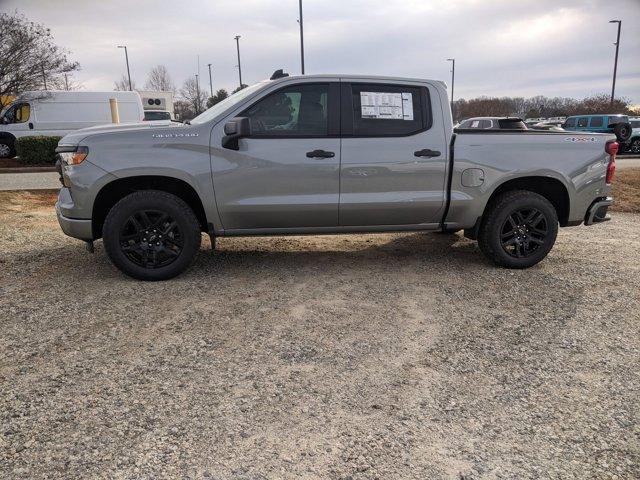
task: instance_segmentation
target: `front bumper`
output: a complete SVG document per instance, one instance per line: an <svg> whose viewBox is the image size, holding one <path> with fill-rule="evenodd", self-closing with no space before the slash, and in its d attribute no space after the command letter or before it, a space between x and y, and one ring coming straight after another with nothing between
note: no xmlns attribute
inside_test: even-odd
<svg viewBox="0 0 640 480"><path fill-rule="evenodd" d="M56 213L59 224L64 233L69 236L86 241L93 240L92 229L92 219L76 219L67 217L63 215L61 210L65 207L67 208L74 203L73 202L68 188L61 188L58 196L58 200L55 205Z"/></svg>
<svg viewBox="0 0 640 480"><path fill-rule="evenodd" d="M596 199L591 205L587 211L585 217L584 221L585 225L591 225L595 223L599 223L604 222L611 220L611 217L607 214L609 206L613 203L613 197L603 197L605 198Z"/></svg>

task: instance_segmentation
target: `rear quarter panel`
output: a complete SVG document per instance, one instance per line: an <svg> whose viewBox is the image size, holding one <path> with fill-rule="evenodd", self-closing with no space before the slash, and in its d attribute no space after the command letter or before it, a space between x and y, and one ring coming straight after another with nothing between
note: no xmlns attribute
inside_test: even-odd
<svg viewBox="0 0 640 480"><path fill-rule="evenodd" d="M457 133L454 148L454 159L451 189L451 204L447 220L448 227L471 228L482 214L493 192L501 185L511 180L523 177L548 177L560 181L566 189L570 198L569 221L577 222L583 219L587 209L595 198L608 195L612 188L605 183L606 173L609 157L605 152L605 145L608 140L615 140L615 136L606 134L585 134L574 132L536 132L500 133L484 132L480 134ZM470 168L483 169L485 181L478 187L467 187L462 184L462 172Z"/></svg>

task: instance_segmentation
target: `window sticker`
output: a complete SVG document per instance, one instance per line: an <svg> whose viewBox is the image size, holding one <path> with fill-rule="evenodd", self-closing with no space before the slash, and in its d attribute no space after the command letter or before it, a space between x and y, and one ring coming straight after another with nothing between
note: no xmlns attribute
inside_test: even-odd
<svg viewBox="0 0 640 480"><path fill-rule="evenodd" d="M405 92L401 93L367 92L360 92L361 106L361 114L362 118L375 119L410 120L414 120L413 109L412 93Z"/></svg>

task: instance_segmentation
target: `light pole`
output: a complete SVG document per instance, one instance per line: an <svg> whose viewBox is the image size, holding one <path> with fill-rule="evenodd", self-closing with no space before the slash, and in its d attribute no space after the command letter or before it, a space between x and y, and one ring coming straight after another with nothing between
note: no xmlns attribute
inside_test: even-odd
<svg viewBox="0 0 640 480"><path fill-rule="evenodd" d="M455 58L450 58L446 60L452 62L452 71L451 99L450 97L452 115L453 115L454 107L454 92L455 72Z"/></svg>
<svg viewBox="0 0 640 480"><path fill-rule="evenodd" d="M199 80L199 75L195 73L196 85L196 97L195 108L197 116L199 114L200 100Z"/></svg>
<svg viewBox="0 0 640 480"><path fill-rule="evenodd" d="M239 39L242 37L239 35L237 35L233 38L235 38L237 46L237 51L238 67L239 77L240 89L242 89L243 83L242 85L241 67L240 54L239 43Z"/></svg>
<svg viewBox="0 0 640 480"><path fill-rule="evenodd" d="M301 72L303 76L305 74L304 57L304 52L303 29L303 17L302 4L302 0L299 0L299 17L300 37L301 59Z"/></svg>
<svg viewBox="0 0 640 480"><path fill-rule="evenodd" d="M617 32L617 39L615 45L616 46L615 55L614 67L613 78L611 98L611 105L614 100L617 69L618 58L620 38L621 28L621 20L612 20L608 23L618 23Z"/></svg>
<svg viewBox="0 0 640 480"><path fill-rule="evenodd" d="M211 68L212 64L210 63L208 64L210 83L210 89L211 97L213 97L214 93L213 95L212 78L212 73Z"/></svg>
<svg viewBox="0 0 640 480"><path fill-rule="evenodd" d="M129 87L129 90L132 91L132 85L131 80L129 63L128 56L127 46L120 45L116 47L119 48L123 48L125 52L126 63L127 67L127 71Z"/></svg>

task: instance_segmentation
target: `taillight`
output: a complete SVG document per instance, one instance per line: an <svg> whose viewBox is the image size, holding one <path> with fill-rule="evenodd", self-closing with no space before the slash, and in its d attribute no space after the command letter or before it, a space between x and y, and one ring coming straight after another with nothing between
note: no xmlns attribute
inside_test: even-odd
<svg viewBox="0 0 640 480"><path fill-rule="evenodd" d="M606 183L608 184L612 183L615 171L616 166L615 161L619 148L618 142L614 141L608 141L605 146L605 151L610 155L610 159L607 167L606 178Z"/></svg>

